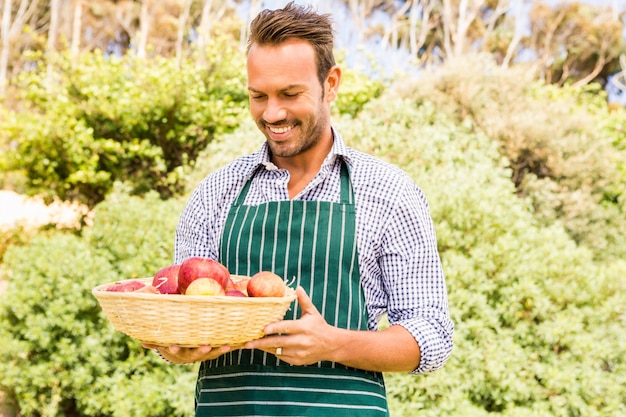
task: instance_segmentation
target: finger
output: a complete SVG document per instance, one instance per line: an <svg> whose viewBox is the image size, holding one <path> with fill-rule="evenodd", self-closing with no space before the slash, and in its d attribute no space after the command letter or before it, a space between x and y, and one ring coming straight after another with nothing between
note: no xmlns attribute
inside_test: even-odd
<svg viewBox="0 0 626 417"><path fill-rule="evenodd" d="M208 345L204 345L197 348L198 353L202 355L209 353L212 349L212 347ZM224 349L224 345L220 348L223 350ZM227 346L226 348L228 348Z"/></svg>
<svg viewBox="0 0 626 417"><path fill-rule="evenodd" d="M274 335L287 334L288 332L287 325L287 321L278 321L280 322L271 323L267 325L264 329L264 334L266 335L265 340L268 336Z"/></svg>
<svg viewBox="0 0 626 417"><path fill-rule="evenodd" d="M285 341L284 336L266 336L266 337L247 342L245 343L244 348L247 349L260 349L270 353L274 353L276 348L284 345Z"/></svg>
<svg viewBox="0 0 626 417"><path fill-rule="evenodd" d="M293 334L298 331L298 326L297 321L291 320L284 320L269 324L265 327L264 332L267 335L278 335L276 334L284 335ZM296 289L296 293L298 300L298 302L302 312L302 318L306 315L320 315L320 314L305 290L300 285Z"/></svg>
<svg viewBox="0 0 626 417"><path fill-rule="evenodd" d="M306 292L300 285L296 289L296 293L298 300L303 316L309 314L319 314L319 312Z"/></svg>

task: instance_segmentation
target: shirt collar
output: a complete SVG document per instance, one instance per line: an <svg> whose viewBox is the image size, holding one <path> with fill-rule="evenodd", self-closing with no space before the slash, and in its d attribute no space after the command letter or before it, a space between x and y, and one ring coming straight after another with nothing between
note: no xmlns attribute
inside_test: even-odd
<svg viewBox="0 0 626 417"><path fill-rule="evenodd" d="M333 145L329 153L326 157L323 164L331 164L339 157L343 158L349 166L353 164L348 153L348 149L340 134L335 128L331 127L333 138ZM254 174L261 166L265 166L268 169L277 169L275 165L270 161L269 148L266 141L262 146L255 154L254 161L249 170L247 177L251 178Z"/></svg>

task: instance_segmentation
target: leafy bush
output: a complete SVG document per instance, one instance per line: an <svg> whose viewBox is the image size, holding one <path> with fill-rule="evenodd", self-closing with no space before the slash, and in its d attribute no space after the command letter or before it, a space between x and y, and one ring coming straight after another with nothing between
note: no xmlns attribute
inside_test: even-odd
<svg viewBox="0 0 626 417"><path fill-rule="evenodd" d="M263 143L265 138L250 117L242 122L238 129L209 144L200 154L194 166L190 168L186 179L187 193L191 193L203 178L210 173L234 160L237 157L257 151Z"/></svg>
<svg viewBox="0 0 626 417"><path fill-rule="evenodd" d="M4 257L4 275L10 285L0 301L0 389L14 398L23 416L188 416L192 415L195 370L193 366L174 366L167 364L153 353L142 348L138 342L114 330L106 320L90 290L98 284L134 276L148 276L172 260L173 232L180 209L174 200L163 203L154 193L143 198L126 196L122 190L118 190L96 208L95 224L85 238L58 232L34 238L28 245L10 247Z"/></svg>
<svg viewBox="0 0 626 417"><path fill-rule="evenodd" d="M451 314L455 325L455 349L449 363L437 373L417 377L403 374L388 374L387 379L392 415L401 416L530 416L622 416L626 410L626 335L623 331L626 318L622 312L626 301L626 263L620 260L602 263L595 262L591 249L577 246L561 226L544 227L534 219L531 204L517 196L510 180L509 162L500 156L496 143L467 124L459 126L427 101L420 104L389 94L367 105L356 120L343 120L339 127L349 144L400 165L425 191L430 203L448 284Z"/></svg>
<svg viewBox="0 0 626 417"><path fill-rule="evenodd" d="M338 96L333 103L335 113L339 115L344 115L354 117L358 114L367 103L374 99L379 97L383 93L385 86L382 81L372 78L363 73L345 67L343 73Z"/></svg>
<svg viewBox="0 0 626 417"><path fill-rule="evenodd" d="M497 66L491 57L482 56L451 60L434 72L426 72L418 80L396 83L396 95L421 103L430 102L458 124L464 124L486 135L498 145L498 150L508 160L511 178L519 195L528 198L535 208L535 218L548 227L556 223L562 224L575 241L592 248L597 258L625 258L626 244L618 237L626 235L625 202L626 177L623 173L626 165L626 152L622 141L626 112L614 112L610 118L605 94L598 85L592 85L578 88L547 86L534 81L532 72L523 67L504 70Z"/></svg>
<svg viewBox="0 0 626 417"><path fill-rule="evenodd" d="M120 276L128 278L152 276L155 272L173 261L174 231L185 202L181 199L173 199L162 201L157 193L151 192L141 197L128 195L128 189L118 184L106 199L95 208L95 218L93 226L84 230L83 235L86 241L112 264Z"/></svg>
<svg viewBox="0 0 626 417"><path fill-rule="evenodd" d="M18 225L10 228L0 228L0 261L1 261L6 251L10 246L15 245L25 244L34 232L28 230L22 225Z"/></svg>
<svg viewBox="0 0 626 417"><path fill-rule="evenodd" d="M3 138L0 143L15 143L16 147L4 157L5 170L24 170L32 193L54 194L65 200L74 199L93 206L103 200L115 181L125 181L132 184L133 192L140 194L154 189L165 198L181 193L182 168L195 160L198 154L215 136L235 128L245 113L247 98L244 81L243 63L237 50L217 38L212 47L212 54L220 58L213 61L210 68L200 67L191 59L182 62L157 56L151 59L142 59L129 55L118 58L97 52L81 54L77 63L68 55L33 56L37 70L21 74L17 82L23 94L20 109L10 117L0 120Z"/></svg>
<svg viewBox="0 0 626 417"><path fill-rule="evenodd" d="M223 39L215 36L216 41L207 52L210 67L200 67L193 58L179 64L177 60L157 56L150 59L142 59L129 55L118 58L97 52L81 54L77 63L68 55L32 56L37 70L21 74L16 82L22 94L19 110L14 112L4 110L0 122L0 143L6 151L0 159L0 167L8 179L11 172L24 174L27 179L25 186L29 192L80 201L92 207L104 199L116 181L125 181L131 185L133 194L141 194L155 189L164 199L184 192L184 168L194 163L199 153L217 136L233 130L247 114L247 95L245 87L244 62L239 52ZM383 84L355 71L345 70L341 95L334 105L334 112L355 116L365 103L383 92ZM54 83L50 77L49 68L53 68Z"/></svg>

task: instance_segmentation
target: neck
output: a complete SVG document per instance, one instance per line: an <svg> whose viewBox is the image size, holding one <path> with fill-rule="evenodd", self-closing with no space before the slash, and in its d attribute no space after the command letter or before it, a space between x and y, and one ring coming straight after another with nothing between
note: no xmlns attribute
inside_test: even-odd
<svg viewBox="0 0 626 417"><path fill-rule="evenodd" d="M322 139L315 147L308 150L295 156L286 158L274 156L271 157L272 162L279 168L288 170L290 175L290 180L288 186L289 195L291 199L298 195L317 174L320 170L324 160L331 150L333 143L332 133L326 138Z"/></svg>

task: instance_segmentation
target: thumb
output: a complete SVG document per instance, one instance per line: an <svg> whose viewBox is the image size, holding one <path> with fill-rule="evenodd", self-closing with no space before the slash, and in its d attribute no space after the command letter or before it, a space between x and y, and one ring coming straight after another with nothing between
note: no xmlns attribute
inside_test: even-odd
<svg viewBox="0 0 626 417"><path fill-rule="evenodd" d="M296 295L302 312L302 316L312 314L319 314L319 312L306 292L300 285L296 289Z"/></svg>

